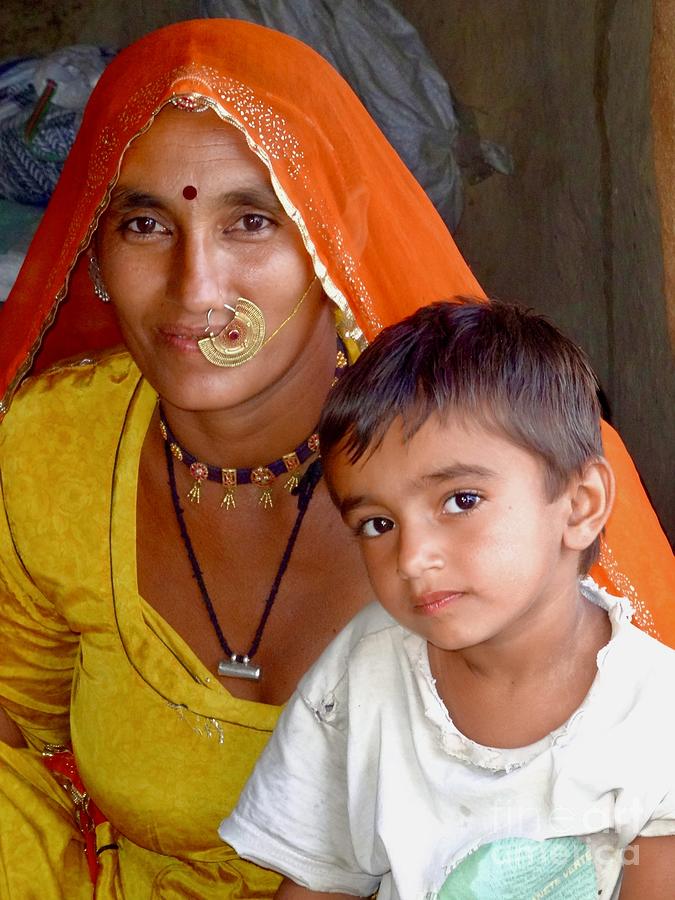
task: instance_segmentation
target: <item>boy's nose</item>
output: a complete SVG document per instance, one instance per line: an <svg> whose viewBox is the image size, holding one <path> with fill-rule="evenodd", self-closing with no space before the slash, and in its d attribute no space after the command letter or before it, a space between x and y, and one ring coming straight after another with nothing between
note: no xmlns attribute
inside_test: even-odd
<svg viewBox="0 0 675 900"><path fill-rule="evenodd" d="M409 529L399 529L399 538L397 566L400 577L406 580L417 580L424 576L429 570L442 569L445 564L445 560L441 544L433 529L425 529L416 527Z"/></svg>

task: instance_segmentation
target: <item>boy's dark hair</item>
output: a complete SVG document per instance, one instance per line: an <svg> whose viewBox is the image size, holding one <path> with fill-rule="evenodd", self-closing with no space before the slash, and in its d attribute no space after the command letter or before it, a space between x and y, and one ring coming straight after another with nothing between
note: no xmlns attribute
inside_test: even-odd
<svg viewBox="0 0 675 900"><path fill-rule="evenodd" d="M487 302L459 299L423 307L404 320L383 330L352 367L345 372L330 394L319 424L322 455L328 458L338 445L354 463L367 451L376 449L395 418L402 417L406 438L410 439L431 415L455 411L468 416L482 426L500 431L516 444L543 459L547 494L551 501L559 497L573 475L581 473L588 462L603 456L597 382L583 352L546 319L529 310L498 301ZM585 572L598 556L598 539L581 555L580 568Z"/></svg>

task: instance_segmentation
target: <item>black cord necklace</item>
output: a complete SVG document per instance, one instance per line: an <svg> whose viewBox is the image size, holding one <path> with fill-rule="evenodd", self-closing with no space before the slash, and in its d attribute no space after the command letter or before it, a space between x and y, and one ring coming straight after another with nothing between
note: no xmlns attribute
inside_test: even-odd
<svg viewBox="0 0 675 900"><path fill-rule="evenodd" d="M209 594L185 523L184 512L181 506L176 483L173 456L168 442L164 443L169 482L174 510L184 545L208 615L226 659L218 663L218 675L256 680L260 679L262 672L261 667L252 665L251 661L259 648L263 633L292 554L303 520L316 486L323 474L320 459L313 461L292 493L298 497L298 511L270 590L250 648L246 654L238 654L232 651L224 635Z"/></svg>

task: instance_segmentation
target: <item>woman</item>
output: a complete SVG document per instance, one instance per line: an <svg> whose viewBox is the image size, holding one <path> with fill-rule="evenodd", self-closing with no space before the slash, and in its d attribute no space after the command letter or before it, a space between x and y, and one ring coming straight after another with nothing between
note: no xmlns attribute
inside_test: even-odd
<svg viewBox="0 0 675 900"><path fill-rule="evenodd" d="M243 22L204 20L164 28L123 52L108 69L90 101L82 129L3 316L2 384L8 414L1 430L3 488L0 701L20 729L30 749L0 748L1 887L8 896L83 897L92 894L81 834L72 822L73 803L39 758L46 745L73 745L82 779L101 811L95 834L99 897L270 897L277 877L242 861L216 840L217 824L231 808L293 685L341 625L370 597L360 563L318 479L312 430L343 355L416 306L444 296L481 293L434 210L343 81L315 53L292 39ZM664 566L642 567L623 551L621 513L609 546L640 592L666 576ZM660 532L634 477L619 485L658 561ZM668 612L658 595L643 617L665 631ZM282 484L302 475L296 497ZM45 367L75 353L74 361Z"/></svg>

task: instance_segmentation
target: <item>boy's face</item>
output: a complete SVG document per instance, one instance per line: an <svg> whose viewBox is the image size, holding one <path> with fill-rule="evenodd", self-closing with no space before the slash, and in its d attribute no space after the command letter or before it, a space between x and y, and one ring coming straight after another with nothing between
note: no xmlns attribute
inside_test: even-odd
<svg viewBox="0 0 675 900"><path fill-rule="evenodd" d="M442 649L459 650L489 641L500 642L518 634L542 614L554 616L557 604L576 595L578 553L565 547L564 530L570 514L571 488L551 503L545 492L543 462L501 435L450 414L444 422L432 416L406 444L399 419L390 427L380 447L352 466L341 452L333 452L328 461L328 473L344 519L358 538L374 590L381 603L400 623Z"/></svg>

